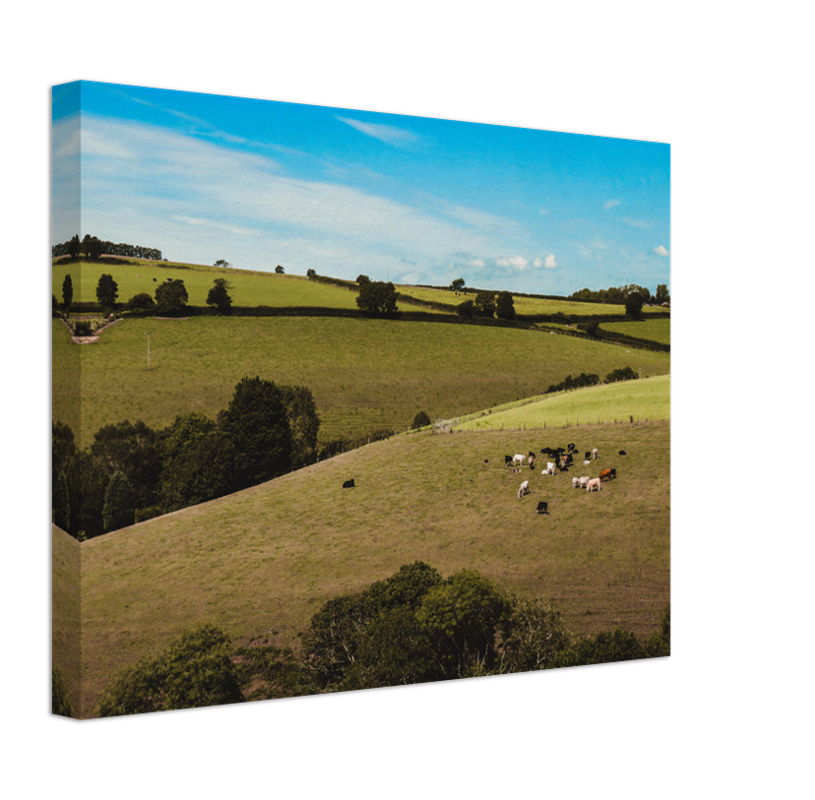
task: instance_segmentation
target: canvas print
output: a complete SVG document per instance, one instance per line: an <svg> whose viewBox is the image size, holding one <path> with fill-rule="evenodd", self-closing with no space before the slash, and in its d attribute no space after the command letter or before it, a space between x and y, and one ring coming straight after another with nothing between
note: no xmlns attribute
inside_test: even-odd
<svg viewBox="0 0 815 800"><path fill-rule="evenodd" d="M54 714L85 719L664 657L670 651L670 146L665 143L79 81L52 88L52 706Z"/></svg>

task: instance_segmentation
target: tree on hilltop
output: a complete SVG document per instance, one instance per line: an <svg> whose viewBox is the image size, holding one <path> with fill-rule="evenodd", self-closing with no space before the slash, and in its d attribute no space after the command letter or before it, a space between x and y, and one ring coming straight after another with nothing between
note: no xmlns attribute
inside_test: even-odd
<svg viewBox="0 0 815 800"><path fill-rule="evenodd" d="M465 280L462 278L457 278L452 281L451 286L452 290L456 292L463 291L465 284Z"/></svg>
<svg viewBox="0 0 815 800"><path fill-rule="evenodd" d="M275 273L278 274L284 274L284 269L281 265L277 265L275 269Z"/></svg>
<svg viewBox="0 0 815 800"><path fill-rule="evenodd" d="M396 303L396 293L394 285L390 282L370 281L361 285L356 301L363 315L370 317L394 317L399 314Z"/></svg>
<svg viewBox="0 0 815 800"><path fill-rule="evenodd" d="M215 262L214 261L214 266L223 268L227 268L231 266L230 262L227 261L222 259L220 259Z"/></svg>
<svg viewBox="0 0 815 800"><path fill-rule="evenodd" d="M644 301L642 295L638 292L633 292L625 299L625 306L626 314L635 319L640 319Z"/></svg>
<svg viewBox="0 0 815 800"><path fill-rule="evenodd" d="M224 278L215 278L214 285L209 291L206 301L207 305L213 306L220 314L229 314L231 311L232 299L228 292L231 286L228 280Z"/></svg>
<svg viewBox="0 0 815 800"><path fill-rule="evenodd" d="M180 314L184 309L188 300L188 293L182 281L176 280L163 283L156 288L155 294L158 313L169 316L174 316Z"/></svg>
<svg viewBox="0 0 815 800"><path fill-rule="evenodd" d="M482 291L477 293L474 303L475 309L475 313L479 316L493 318L496 309L495 300L495 296L494 292Z"/></svg>

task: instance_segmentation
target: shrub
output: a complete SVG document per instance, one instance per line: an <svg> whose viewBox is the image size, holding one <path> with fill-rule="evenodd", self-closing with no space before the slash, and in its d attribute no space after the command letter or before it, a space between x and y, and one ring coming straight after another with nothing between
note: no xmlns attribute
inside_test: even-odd
<svg viewBox="0 0 815 800"><path fill-rule="evenodd" d="M152 297L147 292L142 292L131 297L127 304L128 309L135 311L144 311L152 309L155 307L155 303Z"/></svg>
<svg viewBox="0 0 815 800"><path fill-rule="evenodd" d="M155 659L143 659L134 666L118 674L102 694L97 711L102 717L228 704L244 701L237 677L237 670L233 662L231 641L223 631L209 624L205 624L183 634Z"/></svg>
<svg viewBox="0 0 815 800"><path fill-rule="evenodd" d="M415 416L411 425L411 429L417 429L431 424L431 421L429 417L424 411L420 411Z"/></svg>
<svg viewBox="0 0 815 800"><path fill-rule="evenodd" d="M87 320L75 320L73 327L74 336L81 337L91 336L93 333L91 322Z"/></svg>
<svg viewBox="0 0 815 800"><path fill-rule="evenodd" d="M630 367L626 367L621 369L617 369L608 374L605 379L604 383L608 384L613 382L638 379L638 374Z"/></svg>
<svg viewBox="0 0 815 800"><path fill-rule="evenodd" d="M459 304L456 308L456 313L460 316L466 319L471 319L474 317L476 312L475 305L472 299L468 299Z"/></svg>
<svg viewBox="0 0 815 800"><path fill-rule="evenodd" d="M495 314L498 319L509 320L515 320L515 315L514 302L511 294L507 291L503 291L498 294L495 306Z"/></svg>
<svg viewBox="0 0 815 800"><path fill-rule="evenodd" d="M188 293L182 281L176 280L163 283L156 288L155 295L159 313L170 316L180 314L184 309L188 300Z"/></svg>

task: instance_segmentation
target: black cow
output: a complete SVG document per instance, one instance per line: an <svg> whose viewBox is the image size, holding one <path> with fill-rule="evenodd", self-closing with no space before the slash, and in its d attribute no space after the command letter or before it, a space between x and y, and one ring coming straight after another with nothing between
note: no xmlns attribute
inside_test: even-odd
<svg viewBox="0 0 815 800"><path fill-rule="evenodd" d="M574 443L571 443L567 445L568 451L570 453L572 453L576 451L576 447Z"/></svg>
<svg viewBox="0 0 815 800"><path fill-rule="evenodd" d="M626 451L624 450L620 450L619 453L620 456L624 456L626 455Z"/></svg>
<svg viewBox="0 0 815 800"><path fill-rule="evenodd" d="M540 501L537 505L536 513L541 514L548 515L548 503L544 501Z"/></svg>
<svg viewBox="0 0 815 800"><path fill-rule="evenodd" d="M585 460L590 460L591 458L591 453L590 451L586 451L585 454Z"/></svg>
<svg viewBox="0 0 815 800"><path fill-rule="evenodd" d="M505 455L505 466L509 466L513 461L513 457L509 455Z"/></svg>
<svg viewBox="0 0 815 800"><path fill-rule="evenodd" d="M355 486L354 479L350 479L350 480L345 481L342 486L342 488L354 488Z"/></svg>

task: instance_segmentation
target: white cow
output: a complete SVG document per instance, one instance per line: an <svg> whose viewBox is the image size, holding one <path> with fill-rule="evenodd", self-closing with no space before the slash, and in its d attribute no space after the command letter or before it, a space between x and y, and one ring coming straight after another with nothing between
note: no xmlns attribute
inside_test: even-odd
<svg viewBox="0 0 815 800"><path fill-rule="evenodd" d="M591 461L589 460L584 460L583 465L587 466L591 464Z"/></svg>
<svg viewBox="0 0 815 800"><path fill-rule="evenodd" d="M601 483L599 478L594 478L589 480L586 486L588 492L595 490L601 491L602 489Z"/></svg>
<svg viewBox="0 0 815 800"><path fill-rule="evenodd" d="M599 456L599 450L596 448L595 447L592 451L592 456L595 461Z"/></svg>
<svg viewBox="0 0 815 800"><path fill-rule="evenodd" d="M529 481L525 479L521 484L518 491L518 499L522 498L529 490Z"/></svg>
<svg viewBox="0 0 815 800"><path fill-rule="evenodd" d="M541 474L555 475L555 466L556 466L554 462L547 462L547 467Z"/></svg>
<svg viewBox="0 0 815 800"><path fill-rule="evenodd" d="M574 477L572 480L572 484L575 489L579 487L580 483L578 478Z"/></svg>
<svg viewBox="0 0 815 800"><path fill-rule="evenodd" d="M513 457L513 464L518 463L516 464L522 465L524 464L526 457L522 454L515 454Z"/></svg>
<svg viewBox="0 0 815 800"><path fill-rule="evenodd" d="M579 484L581 488L585 488L589 482L591 477L587 476L581 476L579 479Z"/></svg>

